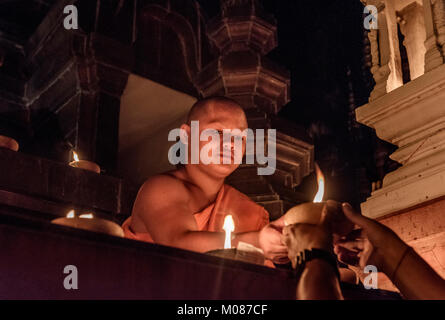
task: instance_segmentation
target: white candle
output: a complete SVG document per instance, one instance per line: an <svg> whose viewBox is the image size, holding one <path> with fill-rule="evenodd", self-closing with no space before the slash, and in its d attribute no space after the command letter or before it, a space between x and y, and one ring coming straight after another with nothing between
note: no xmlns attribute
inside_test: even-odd
<svg viewBox="0 0 445 320"><path fill-rule="evenodd" d="M234 230L235 228L233 219L231 215L227 215L225 218L223 228L224 231L225 229L225 238L224 249L229 249L232 247L231 242L231 234Z"/></svg>

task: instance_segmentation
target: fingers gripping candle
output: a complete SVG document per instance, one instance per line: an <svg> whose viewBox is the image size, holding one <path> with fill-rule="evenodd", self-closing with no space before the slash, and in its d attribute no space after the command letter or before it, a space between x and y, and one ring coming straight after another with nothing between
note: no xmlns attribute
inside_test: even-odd
<svg viewBox="0 0 445 320"><path fill-rule="evenodd" d="M284 217L284 221L285 225L289 225L299 223L317 224L319 223L322 211L327 202L322 202L325 190L325 179L320 169L317 164L315 164L316 176L317 174L318 189L316 194L312 203L309 202L298 205L288 210ZM337 234L342 235L346 234L353 229L353 224L348 220L344 216L340 209L330 211L332 226L332 231Z"/></svg>

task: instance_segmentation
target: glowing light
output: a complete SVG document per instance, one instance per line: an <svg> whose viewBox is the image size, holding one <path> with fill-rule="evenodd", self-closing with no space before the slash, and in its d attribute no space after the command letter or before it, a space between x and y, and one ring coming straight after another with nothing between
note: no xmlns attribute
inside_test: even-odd
<svg viewBox="0 0 445 320"><path fill-rule="evenodd" d="M80 218L91 219L94 217L92 213L88 213L90 214L82 214L78 217Z"/></svg>
<svg viewBox="0 0 445 320"><path fill-rule="evenodd" d="M75 213L74 210L71 210L67 213L66 218L74 218L75 217Z"/></svg>
<svg viewBox="0 0 445 320"><path fill-rule="evenodd" d="M313 202L315 203L321 203L324 195L325 183L324 177L318 165L315 162L315 167L317 178L318 186L318 190L315 196Z"/></svg>
<svg viewBox="0 0 445 320"><path fill-rule="evenodd" d="M224 249L229 249L232 247L231 244L231 234L235 229L234 223L233 219L231 215L227 215L225 218L223 228L224 231L225 229L225 240Z"/></svg>
<svg viewBox="0 0 445 320"><path fill-rule="evenodd" d="M79 158L76 152L74 150L72 151L73 153L73 157L74 161L79 161Z"/></svg>

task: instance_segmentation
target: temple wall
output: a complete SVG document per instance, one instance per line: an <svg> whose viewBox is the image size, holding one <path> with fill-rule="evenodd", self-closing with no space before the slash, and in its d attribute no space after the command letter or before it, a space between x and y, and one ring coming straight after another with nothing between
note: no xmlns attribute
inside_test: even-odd
<svg viewBox="0 0 445 320"><path fill-rule="evenodd" d="M391 21L400 24L401 31L405 38L404 42L407 52L411 76L410 81L391 90L379 90L383 85L391 81L392 67L389 72L381 73L383 66L376 57L387 55L386 45L376 42L376 38L390 38L395 35L390 28L381 28L369 34L373 55L373 71L376 85L367 105L362 106L356 110L357 121L375 129L378 137L399 147L390 157L402 165L398 169L386 175L381 189L374 190L371 195L361 206L363 214L380 221L392 229L411 246L441 275L445 277L445 199L445 108L445 61L443 51L445 19L445 8L442 0L406 1L384 0L386 1L363 1L367 4L377 5L381 14L392 15ZM393 43L399 42L397 38L392 38Z"/></svg>

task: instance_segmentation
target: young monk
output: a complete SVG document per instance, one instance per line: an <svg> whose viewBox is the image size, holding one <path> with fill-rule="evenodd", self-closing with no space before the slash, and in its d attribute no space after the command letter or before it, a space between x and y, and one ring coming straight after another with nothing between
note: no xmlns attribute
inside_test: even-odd
<svg viewBox="0 0 445 320"><path fill-rule="evenodd" d="M223 248L225 235L222 229L225 215L232 215L235 225L235 232L231 246L236 247L239 241L247 242L263 250L266 258L276 263L284 263L288 261L287 248L281 241L281 233L284 223L282 219L269 223L269 216L266 210L235 189L224 183L226 177L232 173L239 165L234 162L234 141L224 143L221 135L220 144L220 164L203 164L200 159L198 164L191 164L190 158L188 163L178 169L151 177L142 185L137 196L131 216L124 222L123 226L126 237L199 252L203 252ZM198 101L189 112L187 123L181 126L186 137L181 137L188 145L188 155L192 155L191 144L191 121L199 121L199 135L205 129L213 129L221 133L225 129L238 129L242 131L247 128L246 116L239 104L230 99L222 97L214 97ZM230 164L223 164L224 148L229 148ZM199 151L212 140L199 142ZM246 142L243 137L242 154L245 152Z"/></svg>

